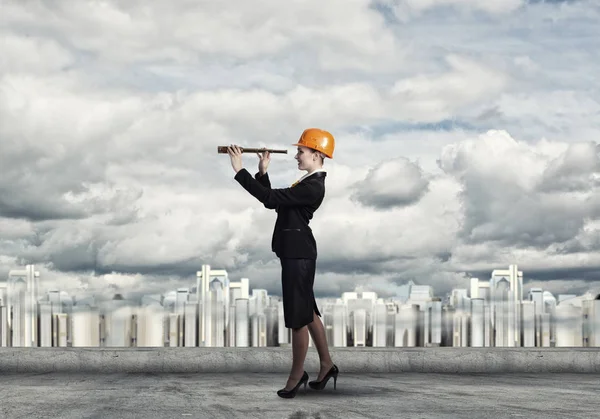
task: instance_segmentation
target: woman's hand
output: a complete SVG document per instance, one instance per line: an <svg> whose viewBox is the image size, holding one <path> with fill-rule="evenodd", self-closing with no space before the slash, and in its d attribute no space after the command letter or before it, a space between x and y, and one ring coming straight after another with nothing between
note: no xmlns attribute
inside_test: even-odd
<svg viewBox="0 0 600 419"><path fill-rule="evenodd" d="M267 171L270 161L270 153L269 151L265 151L261 153L257 153L258 156L260 160L258 165L258 169L261 175L264 175Z"/></svg>
<svg viewBox="0 0 600 419"><path fill-rule="evenodd" d="M232 166L235 173L239 172L242 168L243 167L242 162L242 153L238 146L233 144L227 148L228 152L230 156Z"/></svg>

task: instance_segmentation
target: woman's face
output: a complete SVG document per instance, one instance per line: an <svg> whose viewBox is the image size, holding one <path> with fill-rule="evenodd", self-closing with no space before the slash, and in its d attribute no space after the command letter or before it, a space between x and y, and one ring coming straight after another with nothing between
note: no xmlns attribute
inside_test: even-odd
<svg viewBox="0 0 600 419"><path fill-rule="evenodd" d="M307 147L299 146L296 153L295 158L298 163L298 170L309 170L313 167L314 163L313 158L313 153Z"/></svg>

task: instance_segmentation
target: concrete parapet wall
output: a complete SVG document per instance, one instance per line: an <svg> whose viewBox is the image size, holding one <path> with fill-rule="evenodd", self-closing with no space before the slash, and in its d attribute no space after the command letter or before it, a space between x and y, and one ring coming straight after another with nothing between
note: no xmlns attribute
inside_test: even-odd
<svg viewBox="0 0 600 419"><path fill-rule="evenodd" d="M0 373L33 372L37 373L54 372L109 373L122 372L159 373L188 373L265 372L288 373L291 367L291 348L272 347L262 348L207 348L203 347L189 348L8 348L0 348ZM341 371L361 373L395 373L410 372L433 373L567 373L600 373L600 348L462 348L444 347L422 348L370 348L330 348L331 356ZM304 368L313 371L318 370L318 356L314 348L309 348Z"/></svg>

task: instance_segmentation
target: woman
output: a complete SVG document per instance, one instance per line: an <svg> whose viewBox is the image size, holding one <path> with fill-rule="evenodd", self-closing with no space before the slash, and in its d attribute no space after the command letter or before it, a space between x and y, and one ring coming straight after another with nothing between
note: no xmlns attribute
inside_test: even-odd
<svg viewBox="0 0 600 419"><path fill-rule="evenodd" d="M314 213L320 206L324 197L326 172L322 169L325 156L332 159L334 148L334 138L329 132L315 128L305 129L296 145L298 169L308 172L289 188L272 189L267 172L270 161L270 152L257 153L260 159L257 172L254 179L242 165L242 154L238 146L232 144L228 149L236 180L268 209L275 209L278 214L271 243L272 250L280 260L282 269L281 278L285 326L292 329L293 362L291 371L285 387L277 392L280 397L293 398L301 384L306 389L308 375L304 370L304 363L308 347L309 331L317 349L320 360L320 370L316 381L308 383L311 388L320 390L324 388L329 379L333 377L335 386L339 370L332 361L328 349L324 327L318 316L321 316L314 297L313 288L317 255L317 246L311 230L308 224Z"/></svg>

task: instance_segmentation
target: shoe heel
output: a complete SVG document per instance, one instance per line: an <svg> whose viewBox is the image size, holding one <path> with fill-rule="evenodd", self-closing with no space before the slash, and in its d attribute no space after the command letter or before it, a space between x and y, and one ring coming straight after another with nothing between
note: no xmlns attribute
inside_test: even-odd
<svg viewBox="0 0 600 419"><path fill-rule="evenodd" d="M334 389L336 389L336 387L337 375L335 375L333 376L334 380Z"/></svg>

